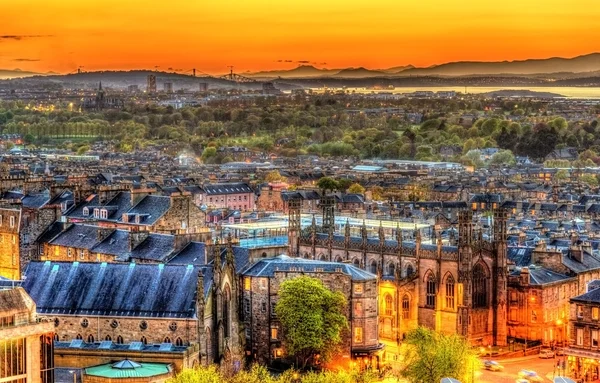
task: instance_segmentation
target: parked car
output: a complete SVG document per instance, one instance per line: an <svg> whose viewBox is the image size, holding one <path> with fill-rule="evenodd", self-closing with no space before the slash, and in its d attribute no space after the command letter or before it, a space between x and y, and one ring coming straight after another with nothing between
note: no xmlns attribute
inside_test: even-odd
<svg viewBox="0 0 600 383"><path fill-rule="evenodd" d="M562 348L555 348L555 355L560 356L564 356L565 354L564 349Z"/></svg>
<svg viewBox="0 0 600 383"><path fill-rule="evenodd" d="M549 349L541 349L540 352L539 357L542 358L548 359L549 358L554 358L555 356L555 352Z"/></svg>
<svg viewBox="0 0 600 383"><path fill-rule="evenodd" d="M520 371L519 371L518 375L520 379L523 379L529 382L543 382L543 378L536 373L535 371L529 370L522 370Z"/></svg>
<svg viewBox="0 0 600 383"><path fill-rule="evenodd" d="M505 367L495 361L487 360L483 362L484 364L484 368L491 371L500 371Z"/></svg>

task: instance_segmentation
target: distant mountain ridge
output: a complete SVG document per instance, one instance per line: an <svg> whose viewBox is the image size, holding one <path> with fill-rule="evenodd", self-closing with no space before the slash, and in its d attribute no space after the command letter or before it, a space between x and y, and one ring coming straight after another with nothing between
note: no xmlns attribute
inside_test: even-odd
<svg viewBox="0 0 600 383"><path fill-rule="evenodd" d="M427 75L454 76L483 75L539 75L557 73L583 73L600 71L600 53L591 53L591 54L568 58L555 57L544 59L534 59L494 62L470 61L463 61L446 63L423 68L419 68L409 65L376 70L364 68L320 69L310 65L302 65L290 70L264 71L253 73L245 73L246 76L254 78L312 78L319 77L350 78L385 77L404 76Z"/></svg>

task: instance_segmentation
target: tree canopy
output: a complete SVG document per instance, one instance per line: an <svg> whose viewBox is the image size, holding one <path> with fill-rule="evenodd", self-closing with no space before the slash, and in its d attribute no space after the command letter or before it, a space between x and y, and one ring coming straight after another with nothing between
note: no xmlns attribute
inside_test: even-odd
<svg viewBox="0 0 600 383"><path fill-rule="evenodd" d="M470 381L469 377L471 373L479 367L479 362L474 352L466 340L457 334L442 334L426 328L420 327L409 332L401 347L401 352L404 356L400 372L402 376L411 383L429 383L438 382L445 377L451 377L463 381Z"/></svg>
<svg viewBox="0 0 600 383"><path fill-rule="evenodd" d="M279 299L275 308L277 316L281 322L286 349L290 356L295 356L303 369L307 364L315 361L314 357L318 354L321 360L327 360L336 349L342 338L342 333L349 328L348 322L344 312L347 303L344 295L339 292L334 292L327 288L320 280L306 276L302 276L282 282L279 293Z"/></svg>

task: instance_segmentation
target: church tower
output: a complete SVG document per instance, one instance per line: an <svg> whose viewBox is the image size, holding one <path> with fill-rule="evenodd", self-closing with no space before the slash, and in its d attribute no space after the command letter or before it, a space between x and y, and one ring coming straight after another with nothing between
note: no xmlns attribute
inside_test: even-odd
<svg viewBox="0 0 600 383"><path fill-rule="evenodd" d="M493 337L494 345L502 346L506 345L507 339L507 271L507 212L503 209L498 209L494 212L493 231L493 279L492 303L493 317Z"/></svg>
<svg viewBox="0 0 600 383"><path fill-rule="evenodd" d="M457 333L466 337L469 335L469 326L470 308L472 307L471 284L472 280L471 273L473 253L473 226L472 219L473 221L472 211L469 210L459 211L458 223L459 227L458 250L458 304L457 327Z"/></svg>
<svg viewBox="0 0 600 383"><path fill-rule="evenodd" d="M301 200L296 198L288 201L288 240L289 246L288 255L291 257L298 257L299 247L299 238L301 227Z"/></svg>

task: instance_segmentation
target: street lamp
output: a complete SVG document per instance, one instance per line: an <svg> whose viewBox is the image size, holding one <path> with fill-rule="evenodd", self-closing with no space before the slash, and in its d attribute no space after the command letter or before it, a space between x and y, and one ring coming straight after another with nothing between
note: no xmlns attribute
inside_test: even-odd
<svg viewBox="0 0 600 383"><path fill-rule="evenodd" d="M70 372L73 376L73 383L77 383L76 376L76 371L74 370L69 370L69 374Z"/></svg>
<svg viewBox="0 0 600 383"><path fill-rule="evenodd" d="M528 307L529 299L533 302L531 303L535 302L535 296L529 297L529 293L527 293L526 306L525 320L526 322L526 333L525 346L525 350L526 350L528 345L529 331L530 316Z"/></svg>

